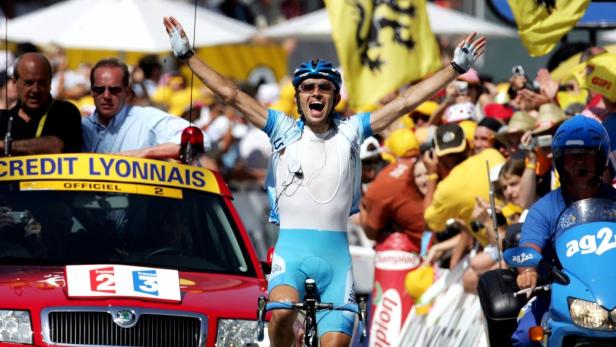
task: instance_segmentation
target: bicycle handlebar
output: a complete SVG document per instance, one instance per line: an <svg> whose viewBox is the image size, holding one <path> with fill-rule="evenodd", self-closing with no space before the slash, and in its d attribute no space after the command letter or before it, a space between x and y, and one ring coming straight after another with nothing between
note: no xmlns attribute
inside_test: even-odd
<svg viewBox="0 0 616 347"><path fill-rule="evenodd" d="M360 311L358 304L353 303L349 303L336 306L331 303L315 303L314 306L317 311L326 310L334 310L347 311L355 313L359 313ZM306 303L302 302L270 302L266 304L265 311L269 311L283 309L294 309L305 310L307 307Z"/></svg>
<svg viewBox="0 0 616 347"><path fill-rule="evenodd" d="M257 316L257 340L262 341L264 337L264 333L265 315L268 311L286 309L306 310L309 304L306 302L270 302L266 303L266 299L263 297L259 297ZM360 342L363 342L367 335L365 327L366 309L366 303L362 300L358 303L347 303L339 305L335 305L331 303L321 303L315 302L311 303L312 306L316 311L327 310L348 311L357 314L359 318Z"/></svg>

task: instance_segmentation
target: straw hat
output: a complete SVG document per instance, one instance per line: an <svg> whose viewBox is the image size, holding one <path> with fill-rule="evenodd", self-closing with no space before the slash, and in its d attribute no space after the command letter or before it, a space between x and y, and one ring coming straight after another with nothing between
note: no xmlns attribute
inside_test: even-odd
<svg viewBox="0 0 616 347"><path fill-rule="evenodd" d="M561 108L554 104L549 103L541 105L539 109L539 113L536 120L536 124L532 132L533 134L537 134L545 132L551 129L556 127L566 120L567 118L564 112Z"/></svg>
<svg viewBox="0 0 616 347"><path fill-rule="evenodd" d="M523 111L518 111L514 113L506 126L502 127L496 135L496 139L501 143L508 144L507 135L512 134L516 134L520 135L527 131L531 130L535 127L536 123L536 119L527 112Z"/></svg>

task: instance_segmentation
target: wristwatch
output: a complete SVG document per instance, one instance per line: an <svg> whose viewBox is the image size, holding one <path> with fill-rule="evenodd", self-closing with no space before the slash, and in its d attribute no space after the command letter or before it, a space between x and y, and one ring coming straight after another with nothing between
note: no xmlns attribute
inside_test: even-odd
<svg viewBox="0 0 616 347"><path fill-rule="evenodd" d="M180 61L185 61L187 60L194 55L195 55L195 52L192 48L182 55L177 57Z"/></svg>

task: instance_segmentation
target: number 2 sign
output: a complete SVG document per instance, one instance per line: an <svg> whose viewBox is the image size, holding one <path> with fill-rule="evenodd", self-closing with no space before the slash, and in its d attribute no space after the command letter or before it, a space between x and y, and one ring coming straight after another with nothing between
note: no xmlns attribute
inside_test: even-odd
<svg viewBox="0 0 616 347"><path fill-rule="evenodd" d="M115 284L115 273L113 267L105 267L103 268L93 269L89 271L90 277L91 290L95 292L108 293L116 293Z"/></svg>

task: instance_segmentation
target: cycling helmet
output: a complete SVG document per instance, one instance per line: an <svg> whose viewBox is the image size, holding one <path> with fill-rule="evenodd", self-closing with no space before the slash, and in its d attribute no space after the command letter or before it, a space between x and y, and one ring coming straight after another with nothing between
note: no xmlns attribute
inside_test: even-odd
<svg viewBox="0 0 616 347"><path fill-rule="evenodd" d="M336 91L340 91L340 88L342 81L340 72L336 69L332 63L326 60L315 59L301 63L299 67L293 72L293 85L296 89L303 80L310 78L323 78L328 80L334 84Z"/></svg>
<svg viewBox="0 0 616 347"><path fill-rule="evenodd" d="M575 115L574 117L564 122L557 130L554 136L552 144L552 150L555 166L562 177L563 169L563 157L566 150L573 149L589 149L594 150L597 158L597 175L601 175L608 162L608 156L610 148L610 141L606 130L599 122L591 118L581 115Z"/></svg>

